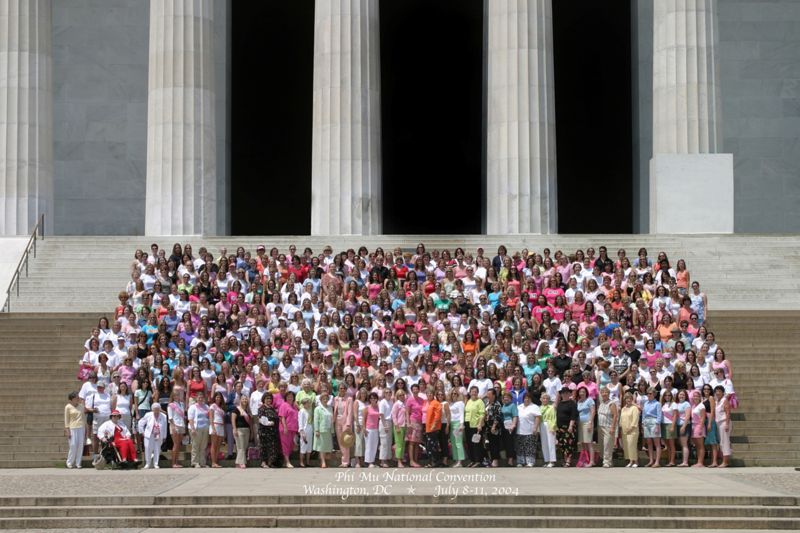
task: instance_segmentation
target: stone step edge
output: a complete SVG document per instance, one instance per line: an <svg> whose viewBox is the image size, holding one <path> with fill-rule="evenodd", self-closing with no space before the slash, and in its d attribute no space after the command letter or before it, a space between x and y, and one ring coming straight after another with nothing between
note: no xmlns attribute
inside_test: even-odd
<svg viewBox="0 0 800 533"><path fill-rule="evenodd" d="M399 515L343 517L339 515L331 515L295 517L274 517L253 515L230 517L197 516L189 517L134 517L106 516L82 517L0 518L0 528L10 529L14 528L23 529L83 528L97 530L98 523L108 527L172 527L179 526L239 528L246 524L261 527L318 527L341 528L368 525L372 527L393 527L400 523L408 526L410 522L429 527L441 526L445 524L449 527L466 527L497 528L515 526L574 527L578 524L586 525L587 516L568 517L554 516L520 517L489 516L411 516ZM660 519L659 528L668 529L690 528L702 530L707 528L720 529L748 528L781 529L797 529L800 525L800 520L791 518L692 518L671 517ZM596 517L592 525L599 529L613 529L641 526L641 517Z"/></svg>
<svg viewBox="0 0 800 533"><path fill-rule="evenodd" d="M51 507L68 506L93 507L100 503L105 506L147 506L206 505L203 501L211 501L215 505L249 505L253 504L274 505L294 504L300 501L307 504L311 500L318 505L342 504L341 495L249 495L203 496L121 496L14 496L0 497L0 507ZM625 495L621 496L589 495L555 495L551 496L533 495L508 495L509 504L524 506L534 504L565 506L641 505L667 507L678 505L692 507L718 507L741 506L788 508L800 507L800 497L777 495L751 496L687 496L677 495L651 496ZM380 505L420 505L431 504L431 496L419 495L360 496L355 495L352 504ZM461 496L466 503L485 502L484 496L470 496ZM460 502L443 499L439 505ZM651 501L659 503L646 503Z"/></svg>

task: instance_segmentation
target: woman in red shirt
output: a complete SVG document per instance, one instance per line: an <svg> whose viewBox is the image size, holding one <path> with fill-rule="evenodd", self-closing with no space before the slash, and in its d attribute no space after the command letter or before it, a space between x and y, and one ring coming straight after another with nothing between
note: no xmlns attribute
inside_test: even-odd
<svg viewBox="0 0 800 533"><path fill-rule="evenodd" d="M206 386L201 376L200 368L194 367L191 372L191 378L188 384L188 405L191 406L196 402L196 398L199 393L205 393Z"/></svg>

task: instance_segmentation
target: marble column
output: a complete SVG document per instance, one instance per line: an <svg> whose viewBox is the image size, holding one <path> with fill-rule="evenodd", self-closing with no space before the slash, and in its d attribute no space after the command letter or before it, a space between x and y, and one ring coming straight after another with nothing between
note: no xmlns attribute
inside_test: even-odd
<svg viewBox="0 0 800 533"><path fill-rule="evenodd" d="M719 78L716 0L660 0L654 4L653 118L654 123L653 154L678 153L682 154L717 153L721 147L721 103Z"/></svg>
<svg viewBox="0 0 800 533"><path fill-rule="evenodd" d="M733 232L733 159L731 154L722 154L720 78L718 61L717 0L660 0L654 3L653 109L653 154L650 177L650 229L651 233Z"/></svg>
<svg viewBox="0 0 800 533"><path fill-rule="evenodd" d="M40 215L45 212L47 229L52 228L53 213L52 60L52 0L0 0L0 211L0 235L27 235L32 231Z"/></svg>
<svg viewBox="0 0 800 533"><path fill-rule="evenodd" d="M312 198L311 235L367 235L381 233L381 163L379 39L379 0L316 0L315 16L313 95Z"/></svg>
<svg viewBox="0 0 800 533"><path fill-rule="evenodd" d="M147 144L146 235L196 235L217 233L217 192L215 102L214 36L213 32L214 12L213 0L150 0L149 76Z"/></svg>
<svg viewBox="0 0 800 533"><path fill-rule="evenodd" d="M486 0L488 16L487 174L487 220L486 229L488 234L553 233L557 231L556 151L553 61L552 0Z"/></svg>

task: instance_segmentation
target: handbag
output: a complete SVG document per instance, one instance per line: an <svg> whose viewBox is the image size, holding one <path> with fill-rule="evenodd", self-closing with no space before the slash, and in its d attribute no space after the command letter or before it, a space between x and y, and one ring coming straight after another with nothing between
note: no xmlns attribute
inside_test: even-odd
<svg viewBox="0 0 800 533"><path fill-rule="evenodd" d="M247 460L250 461L256 461L260 460L260 449L257 447L252 446L247 448Z"/></svg>
<svg viewBox="0 0 800 533"><path fill-rule="evenodd" d="M91 365L81 364L81 365L77 373L77 380L82 381L82 382L86 381L93 370L93 368Z"/></svg>

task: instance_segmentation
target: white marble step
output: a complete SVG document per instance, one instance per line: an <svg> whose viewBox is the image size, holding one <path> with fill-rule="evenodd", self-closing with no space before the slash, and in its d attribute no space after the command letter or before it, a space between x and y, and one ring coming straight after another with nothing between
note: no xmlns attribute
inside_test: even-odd
<svg viewBox="0 0 800 533"><path fill-rule="evenodd" d="M37 244L37 257L29 260L29 277L20 279L20 297L12 296L12 305L15 311L42 311L42 302L48 301L47 308L54 311L89 311L108 312L116 303L116 294L130 279L129 269L136 249L148 250L154 241L168 251L174 242L191 243L196 253L203 245L216 256L222 246L232 253L240 245L253 252L258 244L287 251L290 243L302 249L308 246L318 252L327 244L337 250L366 246L371 249L381 245L385 250L398 246L405 250L413 250L419 242L424 242L428 250L461 247L470 252L481 246L491 255L502 242L511 252L525 248L541 251L544 247L572 252L579 248L606 246L613 258L618 248L625 248L632 258L640 247L645 247L653 258L663 249L673 261L685 257L693 279L699 281L713 309L800 309L800 300L795 297L800 289L800 236L794 235L524 235L502 236L464 235L383 235L360 237L258 236L226 237L145 237L141 236L49 237ZM749 266L754 261L769 268Z"/></svg>

